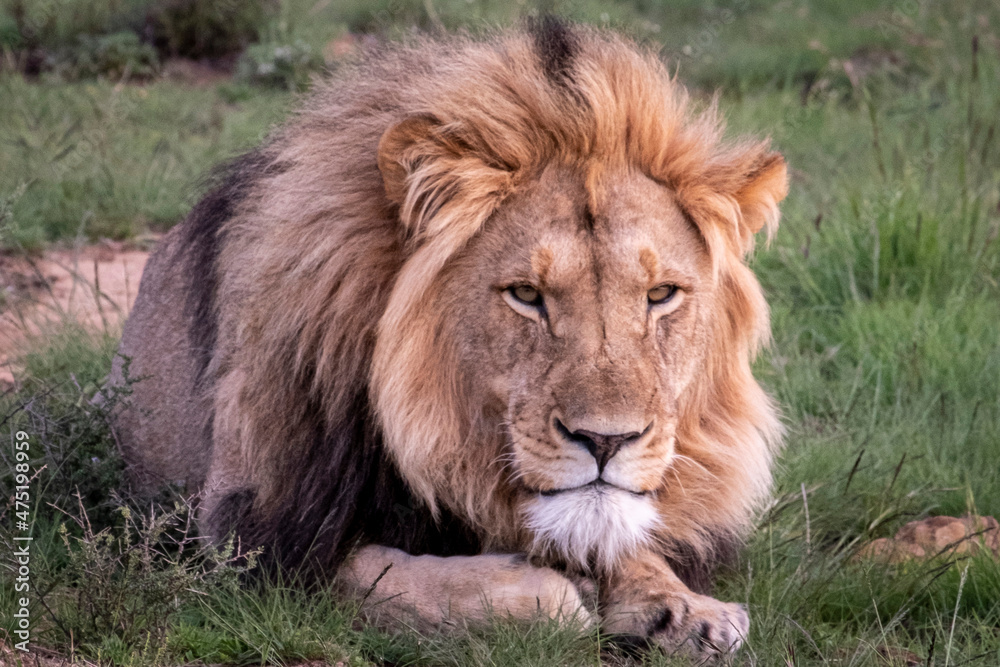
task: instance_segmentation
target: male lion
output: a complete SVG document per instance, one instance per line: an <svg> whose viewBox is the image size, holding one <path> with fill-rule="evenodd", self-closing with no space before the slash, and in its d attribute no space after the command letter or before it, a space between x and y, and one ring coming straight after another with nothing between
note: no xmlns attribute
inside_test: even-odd
<svg viewBox="0 0 1000 667"><path fill-rule="evenodd" d="M655 56L616 36L548 20L487 39L455 38L390 47L318 88L295 118L260 148L233 163L185 221L166 236L150 262L120 346L137 382L132 407L119 416L120 438L135 479L147 487L180 480L200 496L199 530L220 539L234 531L245 545L262 545L279 564L332 574L348 594L373 589L384 615L432 625L482 619L487 609L521 618L537 612L600 623L607 631L645 636L665 647L708 653L738 648L749 628L745 608L694 592L725 550L742 536L770 482L770 464L781 433L774 405L752 377L750 361L769 333L768 311L759 284L743 261L760 229L774 230L787 181L785 162L762 141L726 142L714 111L697 112Z"/></svg>

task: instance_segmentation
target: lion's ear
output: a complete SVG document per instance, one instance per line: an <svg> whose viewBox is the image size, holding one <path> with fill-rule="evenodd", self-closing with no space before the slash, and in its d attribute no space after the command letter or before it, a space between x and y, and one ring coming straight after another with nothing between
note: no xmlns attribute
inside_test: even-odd
<svg viewBox="0 0 1000 667"><path fill-rule="evenodd" d="M382 176L386 194L389 200L395 204L402 205L406 197L408 176L419 162L422 154L433 145L433 134L438 125L435 119L426 115L418 115L406 119L392 126L384 132L377 149L377 163Z"/></svg>
<svg viewBox="0 0 1000 667"><path fill-rule="evenodd" d="M472 230L487 217L510 189L512 175L510 171L492 166L483 158L491 153L489 147L475 141L475 133L464 131L461 126L444 124L430 115L416 115L401 121L384 132L377 149L377 163L382 176L387 199L400 207L400 220L412 231L422 234L441 232L457 224Z"/></svg>
<svg viewBox="0 0 1000 667"><path fill-rule="evenodd" d="M768 152L746 176L734 196L740 209L742 222L740 232L745 247L752 244L753 236L766 227L769 238L775 232L779 218L778 204L784 199L788 192L787 165L782 155L776 152Z"/></svg>

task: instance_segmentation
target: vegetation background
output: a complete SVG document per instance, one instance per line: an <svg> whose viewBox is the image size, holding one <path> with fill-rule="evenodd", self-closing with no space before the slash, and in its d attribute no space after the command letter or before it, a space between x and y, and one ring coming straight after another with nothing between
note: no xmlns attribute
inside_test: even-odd
<svg viewBox="0 0 1000 667"><path fill-rule="evenodd" d="M545 11L624 31L655 47L703 101L717 92L732 131L771 135L792 166L792 185L779 234L753 261L773 308L774 344L757 365L757 374L780 401L789 431L774 497L739 563L721 579L718 596L749 604L753 627L745 650L725 660L738 665L1000 665L1000 565L988 556L947 551L934 558L891 565L857 557L860 547L914 519L940 514L1000 515L1000 26L1000 7L993 0L621 0L12 0L3 0L0 15L0 261L34 257L45 250L109 238L140 246L181 219L197 198L200 179L213 165L257 144L292 108L314 78L354 57L359 47L421 31L484 30ZM187 509L166 496L160 509L131 507L106 415L128 390L97 406L90 402L109 368L118 330L113 323L97 333L65 319L17 349L15 381L0 396L3 578L0 582L0 639L9 646L15 596L9 558L14 521L12 433L22 428L33 436L33 620L36 658L122 665L339 663L354 665L512 665L687 664L681 657L619 649L613 638L544 623L521 627L504 620L460 636L391 635L358 623L358 610L286 582L240 588L239 574L254 563L228 548L211 549L189 534ZM26 291L5 283L0 308L9 312ZM8 650L0 659L14 665L22 659Z"/></svg>

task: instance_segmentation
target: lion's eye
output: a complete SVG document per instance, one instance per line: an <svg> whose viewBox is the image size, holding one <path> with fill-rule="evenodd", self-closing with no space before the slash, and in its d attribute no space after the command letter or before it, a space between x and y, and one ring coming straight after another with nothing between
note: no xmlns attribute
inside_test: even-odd
<svg viewBox="0 0 1000 667"><path fill-rule="evenodd" d="M509 293L520 302L526 305L537 307L542 306L542 296L537 290L529 285L515 285L508 289Z"/></svg>
<svg viewBox="0 0 1000 667"><path fill-rule="evenodd" d="M649 290L648 295L648 300L651 305L655 305L664 304L672 300L678 291L677 285L662 285Z"/></svg>

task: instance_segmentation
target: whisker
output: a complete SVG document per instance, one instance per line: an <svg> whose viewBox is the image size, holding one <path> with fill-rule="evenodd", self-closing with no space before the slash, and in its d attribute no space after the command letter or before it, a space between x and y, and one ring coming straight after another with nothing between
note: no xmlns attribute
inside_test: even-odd
<svg viewBox="0 0 1000 667"><path fill-rule="evenodd" d="M710 471L706 466L694 459L685 455L675 454L674 459L679 462L685 462L699 469L713 479L719 482L719 477ZM670 469L674 469L672 465Z"/></svg>

